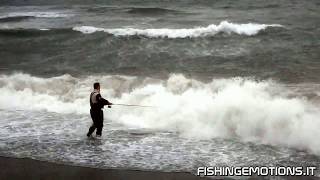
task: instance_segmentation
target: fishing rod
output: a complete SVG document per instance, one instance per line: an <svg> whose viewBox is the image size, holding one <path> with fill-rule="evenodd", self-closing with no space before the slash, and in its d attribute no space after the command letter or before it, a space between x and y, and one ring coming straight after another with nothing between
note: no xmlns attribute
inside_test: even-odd
<svg viewBox="0 0 320 180"><path fill-rule="evenodd" d="M149 106L141 105L127 104L111 104L114 105L124 106L128 106L141 107L150 107L154 108L156 106Z"/></svg>

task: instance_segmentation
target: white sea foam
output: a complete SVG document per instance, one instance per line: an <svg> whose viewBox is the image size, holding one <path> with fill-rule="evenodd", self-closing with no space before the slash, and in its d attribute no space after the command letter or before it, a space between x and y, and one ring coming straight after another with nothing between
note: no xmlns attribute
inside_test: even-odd
<svg viewBox="0 0 320 180"><path fill-rule="evenodd" d="M253 80L241 78L223 79L216 79L209 83L205 83L186 78L181 75L172 75L168 80L142 79L135 77L113 76L92 76L80 79L67 75L50 78L39 78L24 74L0 75L0 109L14 109L43 110L60 113L74 113L87 115L89 107L88 96L93 82L99 80L102 85L102 95L115 103L138 104L156 106L156 108L146 108L114 106L111 110L107 110L107 116L108 121L120 123L129 128L143 128L168 131L178 131L182 136L201 139L217 137L230 138L238 138L247 141L305 149L316 154L320 154L320 142L314 139L320 136L320 111L317 106L300 97L292 97L289 90L282 85L271 81L258 82Z"/></svg>
<svg viewBox="0 0 320 180"><path fill-rule="evenodd" d="M23 16L30 17L47 18L58 18L67 17L72 15L64 12L41 12L35 11L33 12L14 12L6 14L7 15L0 16L0 19L12 17L25 17Z"/></svg>
<svg viewBox="0 0 320 180"><path fill-rule="evenodd" d="M187 38L187 37L191 38L198 37L213 36L219 33L225 33L229 34L233 33L241 35L245 35L250 36L255 35L261 31L269 27L283 27L279 24L257 24L253 23L241 24L232 23L224 21L217 25L213 24L206 27L198 27L187 29L170 29L166 28L156 29L147 29L125 28L119 28L113 29L99 28L91 26L78 26L73 28L73 30L82 32L83 33L88 34L96 32L104 32L118 36L130 36L137 35L155 38L161 37L172 38Z"/></svg>

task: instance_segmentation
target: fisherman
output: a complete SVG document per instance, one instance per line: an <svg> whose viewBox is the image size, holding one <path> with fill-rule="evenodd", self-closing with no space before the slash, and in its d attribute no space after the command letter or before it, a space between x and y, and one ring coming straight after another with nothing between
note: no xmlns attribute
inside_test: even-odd
<svg viewBox="0 0 320 180"><path fill-rule="evenodd" d="M92 133L97 129L96 133L96 137L101 137L102 133L103 123L103 113L102 108L106 105L108 105L108 108L111 108L112 103L105 99L101 97L100 92L100 83L97 82L93 84L94 89L90 96L90 107L91 105L90 113L93 123L89 129L88 133L87 134L88 137L91 137Z"/></svg>

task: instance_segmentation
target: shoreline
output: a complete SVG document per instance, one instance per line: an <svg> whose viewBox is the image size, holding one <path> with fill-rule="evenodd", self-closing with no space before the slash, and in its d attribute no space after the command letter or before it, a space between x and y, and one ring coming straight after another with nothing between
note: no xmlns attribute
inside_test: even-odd
<svg viewBox="0 0 320 180"><path fill-rule="evenodd" d="M35 179L48 180L57 180L61 179L76 180L86 179L95 180L107 179L118 180L136 180L134 179L143 180L197 180L201 179L204 180L210 178L196 176L190 173L182 172L168 172L146 171L136 170L114 169L102 169L86 167L68 165L42 161L26 158L22 158L4 157L0 156L0 175L1 179L20 180L31 180Z"/></svg>

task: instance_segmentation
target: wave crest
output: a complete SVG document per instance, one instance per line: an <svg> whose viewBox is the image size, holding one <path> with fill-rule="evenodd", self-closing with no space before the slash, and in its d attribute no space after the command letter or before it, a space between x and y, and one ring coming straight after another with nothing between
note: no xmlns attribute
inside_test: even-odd
<svg viewBox="0 0 320 180"><path fill-rule="evenodd" d="M0 17L0 22L14 22L21 21L33 18L36 18L33 16L3 16L5 17Z"/></svg>
<svg viewBox="0 0 320 180"><path fill-rule="evenodd" d="M0 22L4 22L19 21L25 20L31 18L62 18L70 16L70 14L68 14L61 12L13 12L4 16L0 16Z"/></svg>
<svg viewBox="0 0 320 180"><path fill-rule="evenodd" d="M147 29L125 28L117 28L113 29L99 28L91 26L78 26L73 28L73 30L81 32L85 34L89 34L97 32L105 32L117 36L144 36L154 38L191 38L200 37L213 36L219 33L225 33L230 34L234 33L236 34L250 36L258 34L262 30L264 30L269 27L284 27L279 24L257 24L253 23L241 24L232 23L224 21L217 25L213 24L206 27L199 27L187 29L170 29L166 28L156 29Z"/></svg>

